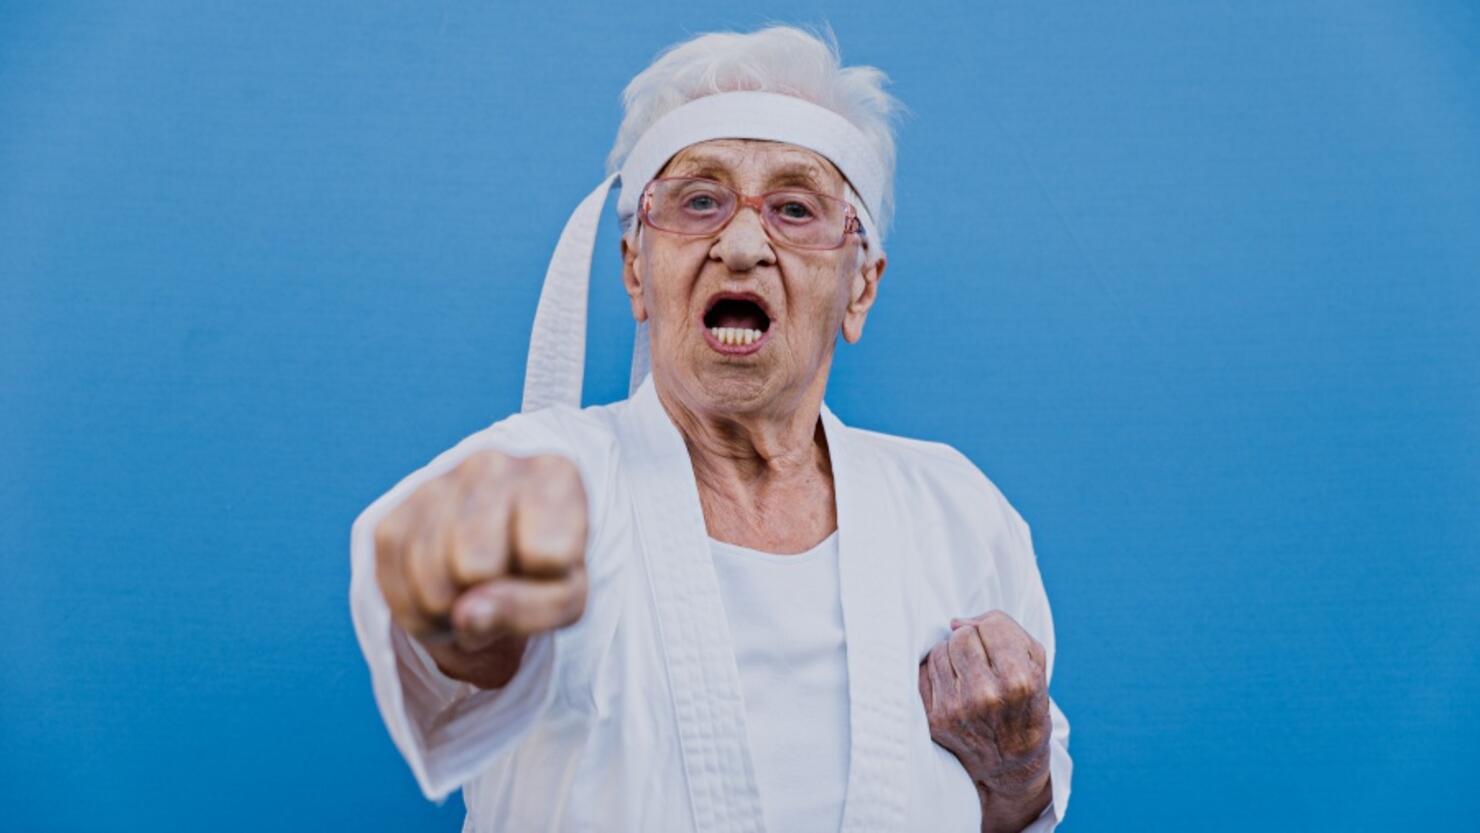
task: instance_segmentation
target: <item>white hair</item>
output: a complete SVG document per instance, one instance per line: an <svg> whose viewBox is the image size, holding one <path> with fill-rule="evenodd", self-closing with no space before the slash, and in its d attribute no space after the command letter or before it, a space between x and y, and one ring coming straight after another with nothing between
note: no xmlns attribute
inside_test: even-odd
<svg viewBox="0 0 1480 833"><path fill-rule="evenodd" d="M873 66L842 67L835 35L828 26L819 36L794 26L773 25L750 33L718 32L702 34L667 48L626 86L622 95L625 114L607 161L608 175L619 170L641 135L662 116L691 100L718 93L747 90L773 92L800 98L834 111L863 131L885 171L879 217L874 218L881 239L886 233L893 211L893 179L896 153L893 120L904 109L901 103L883 89L889 78Z"/></svg>

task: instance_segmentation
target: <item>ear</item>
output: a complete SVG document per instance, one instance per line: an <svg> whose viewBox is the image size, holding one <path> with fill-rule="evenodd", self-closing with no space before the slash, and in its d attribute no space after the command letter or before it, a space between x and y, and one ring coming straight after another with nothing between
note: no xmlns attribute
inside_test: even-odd
<svg viewBox="0 0 1480 833"><path fill-rule="evenodd" d="M624 234L621 239L621 251L623 262L623 284L630 303L633 317L639 324L647 320L647 314L643 298L643 286L636 240L640 224L634 221L630 234Z"/></svg>
<svg viewBox="0 0 1480 833"><path fill-rule="evenodd" d="M874 260L865 262L854 275L850 292L850 300L845 315L842 328L844 339L851 344L856 343L861 339L866 318L877 296L878 286L887 265L887 259L882 256ZM865 249L864 258L868 256Z"/></svg>

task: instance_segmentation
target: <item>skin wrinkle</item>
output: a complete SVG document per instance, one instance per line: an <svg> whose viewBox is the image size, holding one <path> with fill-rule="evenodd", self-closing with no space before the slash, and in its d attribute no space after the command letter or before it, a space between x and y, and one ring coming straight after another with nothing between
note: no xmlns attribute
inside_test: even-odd
<svg viewBox="0 0 1480 833"><path fill-rule="evenodd" d="M774 167L766 180L766 190L792 186L798 186L841 198L841 176L829 162L830 172L825 173L822 167L808 160L797 160ZM703 153L697 152L685 158L682 164L673 166L675 170L663 175L674 176L687 176L712 178L727 185L733 185L730 172L723 162Z"/></svg>

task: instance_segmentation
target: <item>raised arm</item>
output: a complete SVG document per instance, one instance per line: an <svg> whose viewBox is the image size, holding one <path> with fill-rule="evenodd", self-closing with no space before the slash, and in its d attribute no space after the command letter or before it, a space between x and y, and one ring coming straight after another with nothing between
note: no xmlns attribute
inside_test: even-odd
<svg viewBox="0 0 1480 833"><path fill-rule="evenodd" d="M994 490L1003 523L991 545L1001 590L1002 608L987 610L980 593L974 597L968 614L950 622L951 635L934 647L918 668L920 693L930 720L932 737L956 756L976 784L982 804L982 833L1046 833L1056 828L1066 812L1072 775L1067 718L1048 693L1054 665L1055 639L1052 616L1032 545L1031 530L1019 514Z"/></svg>

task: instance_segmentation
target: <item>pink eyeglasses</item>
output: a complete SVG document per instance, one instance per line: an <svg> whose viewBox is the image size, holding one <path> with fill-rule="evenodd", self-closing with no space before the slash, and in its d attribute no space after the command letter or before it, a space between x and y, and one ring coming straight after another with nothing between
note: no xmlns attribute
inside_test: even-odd
<svg viewBox="0 0 1480 833"><path fill-rule="evenodd" d="M853 207L843 200L809 190L791 189L774 191L756 196L744 195L716 180L694 177L665 177L650 181L643 192L639 208L640 220L655 229L680 235L703 236L715 234L727 226L742 205L755 209L772 238L789 246L805 249L826 250L841 248L850 233L865 234Z"/></svg>

